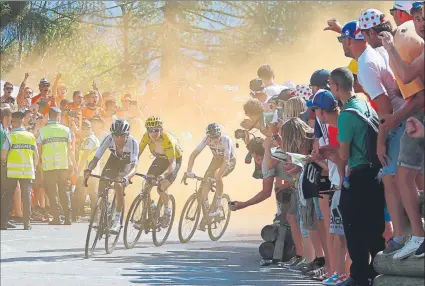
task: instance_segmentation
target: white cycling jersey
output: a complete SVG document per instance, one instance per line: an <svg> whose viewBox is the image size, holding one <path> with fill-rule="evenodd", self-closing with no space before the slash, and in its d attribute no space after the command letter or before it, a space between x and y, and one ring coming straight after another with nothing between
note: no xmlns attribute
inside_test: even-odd
<svg viewBox="0 0 425 286"><path fill-rule="evenodd" d="M210 139L208 136L205 136L199 145L197 146L196 151L201 152L202 152L205 147L208 146L211 150L213 154L213 156L223 156L226 158L232 159L236 157L236 150L232 140L229 136L223 135L221 135L219 140L218 142Z"/></svg>
<svg viewBox="0 0 425 286"><path fill-rule="evenodd" d="M110 151L112 156L119 160L128 160L128 164L137 164L138 160L138 142L134 137L130 135L124 145L122 155L117 154L117 148L112 134L110 134L104 138L99 147L95 155L96 158L100 160L107 149L111 150Z"/></svg>

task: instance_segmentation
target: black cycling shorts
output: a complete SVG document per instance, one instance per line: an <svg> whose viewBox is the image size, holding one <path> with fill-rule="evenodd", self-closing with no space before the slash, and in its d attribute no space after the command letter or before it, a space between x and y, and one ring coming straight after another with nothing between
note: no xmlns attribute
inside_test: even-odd
<svg viewBox="0 0 425 286"><path fill-rule="evenodd" d="M169 167L170 163L169 159L157 157L158 158L155 158L150 167L147 173L147 175L151 175L155 177L157 177L163 174ZM168 174L165 178L166 179L171 183L173 183L174 182L181 167L182 163L182 157L178 158L176 158L176 167L172 173Z"/></svg>
<svg viewBox="0 0 425 286"><path fill-rule="evenodd" d="M220 168L224 160L224 156L214 156L206 172L205 171L204 179L209 178L214 178L217 170ZM223 177L225 177L233 171L235 167L236 163L236 159L234 158L229 161L229 162L227 167L224 173Z"/></svg>
<svg viewBox="0 0 425 286"><path fill-rule="evenodd" d="M130 171L130 167L131 165L129 159L125 159L121 160L111 154L106 163L102 171L101 176L110 178L115 181L118 177L123 177ZM100 180L99 185L99 191L103 191L105 189L107 182L103 180Z"/></svg>

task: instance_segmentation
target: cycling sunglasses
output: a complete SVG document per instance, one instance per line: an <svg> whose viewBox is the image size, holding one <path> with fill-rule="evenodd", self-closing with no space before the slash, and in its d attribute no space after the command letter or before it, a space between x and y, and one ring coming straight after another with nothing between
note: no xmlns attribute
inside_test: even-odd
<svg viewBox="0 0 425 286"><path fill-rule="evenodd" d="M159 128L150 128L146 130L148 131L146 132L151 133L158 133L163 129Z"/></svg>

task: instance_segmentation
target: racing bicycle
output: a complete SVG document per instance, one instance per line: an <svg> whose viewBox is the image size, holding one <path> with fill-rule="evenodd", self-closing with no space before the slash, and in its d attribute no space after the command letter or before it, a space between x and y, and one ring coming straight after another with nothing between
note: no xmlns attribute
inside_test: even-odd
<svg viewBox="0 0 425 286"><path fill-rule="evenodd" d="M175 215L175 199L172 195L168 195L169 199L169 206L171 209L170 220L167 227L163 227L164 206L161 199L159 197L157 204L151 197L151 191L154 186L159 187L159 183L157 179L137 172L135 175L143 178L144 180L141 193L137 195L131 205L125 222L123 240L124 238L124 244L127 249L131 249L135 246L143 232L147 234L152 231L152 238L155 246L160 246L165 243L171 231Z"/></svg>
<svg viewBox="0 0 425 286"><path fill-rule="evenodd" d="M118 241L121 229L117 234L110 231L114 219L116 208L116 195L113 186L114 183L120 183L123 181L113 179L106 177L91 174L90 176L107 182L105 187L98 196L98 200L92 211L85 244L85 258L89 258L94 252L97 242L104 238L105 240L105 249L107 254L110 254L115 248ZM114 192L113 197L110 193L111 189ZM124 210L124 201L121 212ZM121 226L122 224L123 216L121 216Z"/></svg>
<svg viewBox="0 0 425 286"><path fill-rule="evenodd" d="M196 175L192 178L196 180L195 192L189 197L184 206L180 218L178 232L180 242L185 243L189 242L193 236L201 218L201 221L199 225L200 229L204 231L206 226L208 229L208 235L212 241L217 241L222 237L229 223L231 212L229 205L230 201L230 197L226 194L222 195L220 214L214 217L210 217L208 213L210 211L204 206L202 195L202 185L208 182L203 178ZM215 180L210 178L211 184L210 191L214 193L214 195L211 206L216 205ZM186 181L189 177L185 174L181 182L188 186ZM201 217L201 210L202 212L202 220ZM200 181L199 187L197 186Z"/></svg>

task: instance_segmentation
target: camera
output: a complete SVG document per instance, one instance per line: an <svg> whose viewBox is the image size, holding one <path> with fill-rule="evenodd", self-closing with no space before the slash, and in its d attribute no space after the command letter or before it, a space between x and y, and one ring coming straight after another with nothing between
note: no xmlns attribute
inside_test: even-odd
<svg viewBox="0 0 425 286"><path fill-rule="evenodd" d="M237 129L234 134L234 137L237 139L245 139L246 134L246 130L241 129Z"/></svg>

